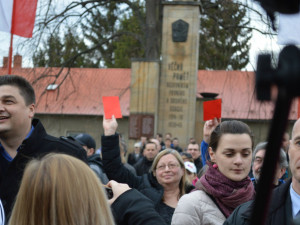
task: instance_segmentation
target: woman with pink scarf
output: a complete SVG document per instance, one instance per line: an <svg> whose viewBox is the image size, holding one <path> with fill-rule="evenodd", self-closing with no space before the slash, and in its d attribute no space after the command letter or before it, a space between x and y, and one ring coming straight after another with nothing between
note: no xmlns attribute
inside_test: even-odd
<svg viewBox="0 0 300 225"><path fill-rule="evenodd" d="M221 225L237 206L254 198L255 193L253 185L248 175L251 166L253 143L253 136L249 126L240 121L232 120L234 121L224 121L217 126L211 134L209 148L210 162L208 162L208 168L204 175L199 180L196 184L196 190L181 197L175 210L172 220L172 225L213 225Z"/></svg>

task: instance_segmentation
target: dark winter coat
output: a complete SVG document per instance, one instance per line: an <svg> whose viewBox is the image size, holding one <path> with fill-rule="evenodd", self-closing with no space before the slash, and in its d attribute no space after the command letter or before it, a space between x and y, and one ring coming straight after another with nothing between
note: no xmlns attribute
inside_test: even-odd
<svg viewBox="0 0 300 225"><path fill-rule="evenodd" d="M139 176L142 176L144 174L150 173L148 172L150 171L153 161L149 161L147 158L143 157L142 158L141 157L134 166L135 170L136 170L136 174Z"/></svg>
<svg viewBox="0 0 300 225"><path fill-rule="evenodd" d="M201 169L203 166L201 156L199 157L195 160L194 161L195 167L196 165L197 173L201 170Z"/></svg>
<svg viewBox="0 0 300 225"><path fill-rule="evenodd" d="M38 119L34 119L32 123L34 129L32 133L29 138L24 140L19 148L18 152L14 159L9 163L0 153L0 198L2 201L7 218L8 218L13 206L14 201L19 189L19 187L23 175L24 169L28 161L35 158L39 158L51 152L55 152L68 154L87 162L87 158L86 151L77 143L64 137L58 138L48 135L45 130L42 124Z"/></svg>
<svg viewBox="0 0 300 225"><path fill-rule="evenodd" d="M291 197L289 192L290 188L291 180L281 185L273 190L272 198L271 201L268 215L267 216L266 225L291 225L292 213ZM236 208L232 214L227 219L223 225L250 225L251 216L252 212L253 201L251 201L243 204Z"/></svg>
<svg viewBox="0 0 300 225"><path fill-rule="evenodd" d="M127 191L117 198L111 207L115 220L118 225L128 225L132 224L137 225L165 225L164 221L155 210L153 202L140 193L136 189L132 189Z"/></svg>
<svg viewBox="0 0 300 225"><path fill-rule="evenodd" d="M134 166L134 164L138 162L138 161L143 157L140 153L136 159L136 156L135 155L137 154L133 153L135 152L131 153L128 155L127 163L133 166Z"/></svg>
<svg viewBox="0 0 300 225"><path fill-rule="evenodd" d="M131 188L135 188L146 196L153 201L156 206L161 200L163 196L163 188L157 181L151 172L143 175L144 176L135 176L128 170L124 167L121 161L119 149L119 140L118 135L113 135L111 136L103 136L101 141L102 145L102 161L104 166L104 170L110 180L114 180L120 183L127 183Z"/></svg>

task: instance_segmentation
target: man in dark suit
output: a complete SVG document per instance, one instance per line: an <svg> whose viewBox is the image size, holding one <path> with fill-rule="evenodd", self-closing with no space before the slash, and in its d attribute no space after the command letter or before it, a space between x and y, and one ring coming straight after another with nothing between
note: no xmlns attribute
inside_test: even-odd
<svg viewBox="0 0 300 225"><path fill-rule="evenodd" d="M25 167L28 161L34 158L41 157L51 152L65 153L86 161L87 157L85 150L77 143L67 138L59 138L53 137L47 134L42 124L38 119L34 119L35 109L35 94L33 88L29 82L22 77L11 75L0 76L0 198L3 204L7 220L12 209L15 198L18 192Z"/></svg>

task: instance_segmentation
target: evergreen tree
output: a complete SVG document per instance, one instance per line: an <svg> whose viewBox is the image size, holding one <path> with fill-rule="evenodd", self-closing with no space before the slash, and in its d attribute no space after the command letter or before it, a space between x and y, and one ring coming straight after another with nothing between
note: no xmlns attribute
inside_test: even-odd
<svg viewBox="0 0 300 225"><path fill-rule="evenodd" d="M44 44L45 48L40 48L33 56L33 63L35 67L59 67L63 66L68 67L97 67L97 63L93 62L93 58L92 53L86 54L79 54L80 52L85 51L87 47L82 38L80 38L72 28L68 28L66 33L63 36L63 38L61 38L58 31L51 34Z"/></svg>
<svg viewBox="0 0 300 225"><path fill-rule="evenodd" d="M115 49L114 40L109 38L114 35L118 27L118 17L120 13L117 4L113 2L111 3L108 2L106 5L99 7L95 7L91 9L91 16L87 17L82 21L81 26L83 30L84 37L89 41L95 46L98 46L95 50L95 55L97 56L98 64L99 65L103 64L103 66L108 67L114 67L114 53ZM97 44L102 43L101 46Z"/></svg>
<svg viewBox="0 0 300 225"><path fill-rule="evenodd" d="M142 30L135 15L131 15L133 16L127 16L123 18L120 22L121 22L120 31L130 33L128 34L122 35L115 43L115 63L114 67L119 68L130 68L131 66L131 59L134 58L141 58L145 56L145 48L144 50L143 45L145 42L144 35L142 34ZM137 36L141 37L143 41L139 40L140 39L134 38ZM134 35L130 34L135 34L135 36ZM144 17L144 12L143 15Z"/></svg>
<svg viewBox="0 0 300 225"><path fill-rule="evenodd" d="M238 70L246 67L249 61L249 41L252 35L251 30L247 28L250 22L250 19L246 17L246 8L237 3L229 0L216 0L213 4L203 9L200 24L200 33L199 56L199 69L211 69L220 70L227 69Z"/></svg>
<svg viewBox="0 0 300 225"><path fill-rule="evenodd" d="M59 31L57 31L50 35L46 42L44 44L45 48L40 48L37 52L37 53L33 55L33 63L35 67L57 67L61 66L62 60L62 58L61 60L63 44L61 42L59 35Z"/></svg>
<svg viewBox="0 0 300 225"><path fill-rule="evenodd" d="M117 3L112 2L108 3L100 8L93 8L93 12L90 18L88 18L82 22L82 27L84 31L85 37L88 40L95 46L102 42L103 44L94 49L96 53L103 62L103 66L111 68L130 68L131 64L131 58L144 57L144 52L143 43L145 39L142 29L135 13L129 9L124 9L125 13L121 16L122 11ZM140 1L133 1L132 4L141 11L139 11L145 20L144 8ZM115 38L109 38L115 35Z"/></svg>

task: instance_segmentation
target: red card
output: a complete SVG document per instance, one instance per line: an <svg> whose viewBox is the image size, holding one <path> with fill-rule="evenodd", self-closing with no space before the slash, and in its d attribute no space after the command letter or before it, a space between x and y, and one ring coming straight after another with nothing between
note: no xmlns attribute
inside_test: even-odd
<svg viewBox="0 0 300 225"><path fill-rule="evenodd" d="M103 96L102 98L104 110L105 118L107 119L111 119L113 114L115 117L116 118L122 118L122 115L120 106L119 97L117 96Z"/></svg>
<svg viewBox="0 0 300 225"><path fill-rule="evenodd" d="M216 118L221 118L221 107L222 99L216 99L218 100L206 101L203 104L203 120L205 121L210 120Z"/></svg>

